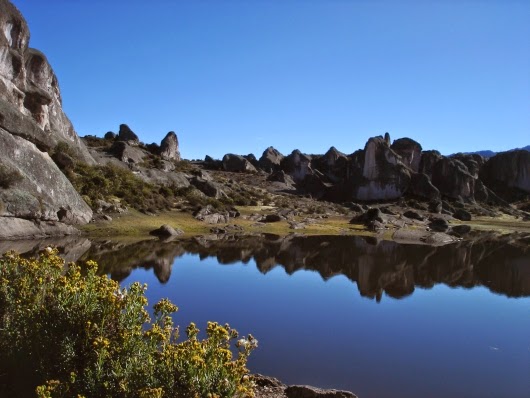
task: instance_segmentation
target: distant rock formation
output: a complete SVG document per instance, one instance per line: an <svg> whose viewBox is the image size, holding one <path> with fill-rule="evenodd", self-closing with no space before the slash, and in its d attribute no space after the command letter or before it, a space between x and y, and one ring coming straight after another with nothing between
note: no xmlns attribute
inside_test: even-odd
<svg viewBox="0 0 530 398"><path fill-rule="evenodd" d="M179 144L177 136L174 131L170 131L161 142L160 149L160 155L163 159L168 160L180 161L181 159L179 148Z"/></svg>
<svg viewBox="0 0 530 398"><path fill-rule="evenodd" d="M480 171L480 176L483 181L493 187L510 188L516 188L530 193L530 152L522 150L500 153L489 159L484 165Z"/></svg>
<svg viewBox="0 0 530 398"><path fill-rule="evenodd" d="M296 149L289 155L283 158L281 162L281 168L288 174L292 177L295 182L300 182L304 180L308 175L312 175L313 171L311 165L311 157L302 153Z"/></svg>
<svg viewBox="0 0 530 398"><path fill-rule="evenodd" d="M237 155L233 154L225 154L222 160L223 169L226 171L235 172L257 172L256 168L246 159L242 156Z"/></svg>
<svg viewBox="0 0 530 398"><path fill-rule="evenodd" d="M418 172L420 164L422 149L421 145L415 141L409 138L402 138L395 140L391 146L391 149L399 155L401 156L402 162L414 172Z"/></svg>
<svg viewBox="0 0 530 398"><path fill-rule="evenodd" d="M117 141L124 141L134 145L139 143L139 137L130 129L128 125L122 123L119 127L119 132L116 138Z"/></svg>
<svg viewBox="0 0 530 398"><path fill-rule="evenodd" d="M277 150L274 147L270 146L263 153L259 161L259 167L265 171L269 173L280 170L281 161L283 160L284 156Z"/></svg>
<svg viewBox="0 0 530 398"><path fill-rule="evenodd" d="M373 137L368 140L364 150L364 159L361 177L352 183L356 186L354 193L354 199L363 201L396 199L402 196L406 191L410 182L410 171L401 161L400 156L390 148L386 140L382 137Z"/></svg>
<svg viewBox="0 0 530 398"><path fill-rule="evenodd" d="M66 143L69 149L80 161L90 164L96 163L76 133L71 123L62 110L62 103L58 81L44 54L28 47L29 31L26 22L16 7L6 0L0 0L0 179L4 181L3 188L0 192L0 213L2 217L2 238L20 237L20 226L32 224L36 228L30 228L26 237L35 236L45 236L70 233L76 229L64 228L57 224L55 229L53 223L80 224L88 222L92 216L92 212L68 180L52 160L47 152L51 152L61 143ZM41 222L49 222L44 229Z"/></svg>
<svg viewBox="0 0 530 398"><path fill-rule="evenodd" d="M396 200L407 194L428 201L437 209L442 198L473 203L477 201L496 205L507 206L506 200L511 200L510 189L517 189L527 193L530 188L530 151L512 151L497 155L489 160L477 154L456 154L448 157L435 150L424 151L419 143L409 138L399 138L391 144L390 133L384 135L370 138L363 149L347 155L332 147L323 155L307 155L296 149L290 155L284 156L272 147L266 149L258 162L253 162L255 168L271 174L267 181L285 183L290 190L294 189L301 194L308 194L315 198L346 202L351 200L364 201ZM229 167L225 164L224 169L234 171L247 171L243 158L237 155L229 154L224 157L223 165L230 158L234 164ZM207 167L214 168L214 161L210 160ZM247 160L254 160L248 155Z"/></svg>

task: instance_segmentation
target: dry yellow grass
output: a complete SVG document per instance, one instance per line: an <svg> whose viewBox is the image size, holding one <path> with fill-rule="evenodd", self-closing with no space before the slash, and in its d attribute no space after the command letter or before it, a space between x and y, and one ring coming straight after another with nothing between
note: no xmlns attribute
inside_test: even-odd
<svg viewBox="0 0 530 398"><path fill-rule="evenodd" d="M178 211L161 212L157 215L146 215L135 210L131 210L126 214L116 215L111 222L99 222L86 225L82 229L93 237L132 237L147 236L149 232L165 224L181 229L188 235L207 234L213 226L223 226L209 224L196 220L191 214ZM349 223L349 217L336 216L327 218L315 219L314 223L306 224L304 229L294 230L289 228L289 224L285 221L269 223L258 223L254 221L238 218L230 220L230 224L234 224L242 227L244 232L253 233L267 233L281 235L286 235L292 233L301 233L309 235L341 235L348 234L371 236L377 236L384 239L391 238L392 231L378 234L368 231L361 225L354 225ZM525 222L510 216L505 216L497 218L480 217L468 222L451 221L452 224L467 224L478 230L492 230L504 233L515 232L530 232L530 222ZM237 207L243 216L255 213L264 214L270 213L274 208L270 206ZM301 216L294 218L300 222L305 218Z"/></svg>

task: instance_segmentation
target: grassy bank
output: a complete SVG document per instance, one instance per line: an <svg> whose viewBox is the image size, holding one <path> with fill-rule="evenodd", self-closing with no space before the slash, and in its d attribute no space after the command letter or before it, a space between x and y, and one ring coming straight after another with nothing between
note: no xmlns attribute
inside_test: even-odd
<svg viewBox="0 0 530 398"><path fill-rule="evenodd" d="M224 224L208 224L195 219L190 213L175 210L161 212L156 215L147 215L132 209L126 213L115 215L112 221L100 221L83 226L82 230L92 237L98 238L109 237L139 237L148 236L149 232L165 224L181 229L188 235L208 234L213 227L224 227ZM392 239L392 230L377 233L369 231L361 224L349 224L350 216L336 216L325 218L315 218L311 223L307 223L303 229L291 229L289 223L285 220L277 222L261 223L239 217L231 219L229 225L236 225L242 228L241 232L250 233L267 233L281 235L286 235L292 233L302 233L308 235L355 235L376 236L387 239ZM478 230L489 231L496 231L501 233L520 232L530 232L530 222L526 222L511 216L505 215L497 218L487 217L480 217L468 222L463 222L456 220L451 221L450 225L467 224ZM237 207L243 216L253 214L269 214L273 208L266 206ZM297 216L294 221L303 222L308 216ZM410 230L421 227L409 226Z"/></svg>
<svg viewBox="0 0 530 398"><path fill-rule="evenodd" d="M147 215L132 209L127 213L113 216L113 221L101 221L83 226L82 230L95 237L130 236L143 236L164 224L168 224L176 228L180 228L187 234L193 235L209 233L211 228L224 225L208 224L195 219L190 213L178 211L164 211L154 215ZM230 225L240 226L244 232L252 233L256 232L283 235L296 232L312 235L325 234L329 235L352 234L371 234L361 225L349 224L349 217L330 217L330 218L315 219L314 223L307 224L304 229L296 230L291 229L287 221L263 223L241 218L230 219ZM237 207L243 216L255 213L260 213L269 208L251 207ZM302 217L297 217L297 221L303 221Z"/></svg>

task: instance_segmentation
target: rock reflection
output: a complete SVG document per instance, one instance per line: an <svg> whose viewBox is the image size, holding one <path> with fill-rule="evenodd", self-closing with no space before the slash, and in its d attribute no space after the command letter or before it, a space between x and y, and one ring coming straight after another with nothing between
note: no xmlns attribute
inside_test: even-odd
<svg viewBox="0 0 530 398"><path fill-rule="evenodd" d="M265 274L279 265L290 275L299 270L310 270L318 272L324 280L342 274L356 284L361 295L379 301L384 293L393 298L401 298L412 294L416 287L429 288L440 282L452 287L487 286L491 291L513 297L530 296L530 236L518 234L500 236L492 234L483 234L474 240L440 247L401 244L391 241L379 241L369 238L346 236L311 236L293 235L282 237L271 235L215 235L165 243L151 240L129 244L112 242L94 243L81 260L94 259L100 264L102 272L109 274L115 279L123 280L136 268L152 269L162 284L169 280L175 259L186 253L197 254L200 258L215 257L220 264L245 263L254 260L258 269Z"/></svg>

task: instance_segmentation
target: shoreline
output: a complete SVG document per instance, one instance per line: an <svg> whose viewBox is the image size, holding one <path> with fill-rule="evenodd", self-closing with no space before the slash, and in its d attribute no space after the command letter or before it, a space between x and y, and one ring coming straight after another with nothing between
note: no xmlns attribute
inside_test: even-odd
<svg viewBox="0 0 530 398"><path fill-rule="evenodd" d="M337 216L315 215L311 222L302 229L293 229L291 224L285 220L274 222L256 222L245 217L258 212L264 217L276 208L268 206L262 207L250 206L237 208L242 217L230 219L228 223L210 224L196 219L189 213L181 211L165 211L155 215L147 215L132 209L125 213L115 215L110 221L102 220L94 221L79 228L88 238L140 238L151 237L150 232L164 224L180 229L184 232L183 237L189 237L198 235L231 233L246 234L271 234L283 236L295 233L311 236L316 235L347 235L372 237L381 239L417 243L422 243L421 239L430 233L435 233L423 225L413 224L409 226L383 229L376 231L371 231L361 223L350 224L351 215ZM513 216L505 215L498 217L477 217L470 221L448 220L450 227L465 225L469 225L473 231L493 231L502 234L517 232L530 232L530 222L521 220ZM295 217L294 222L302 222L302 217Z"/></svg>

